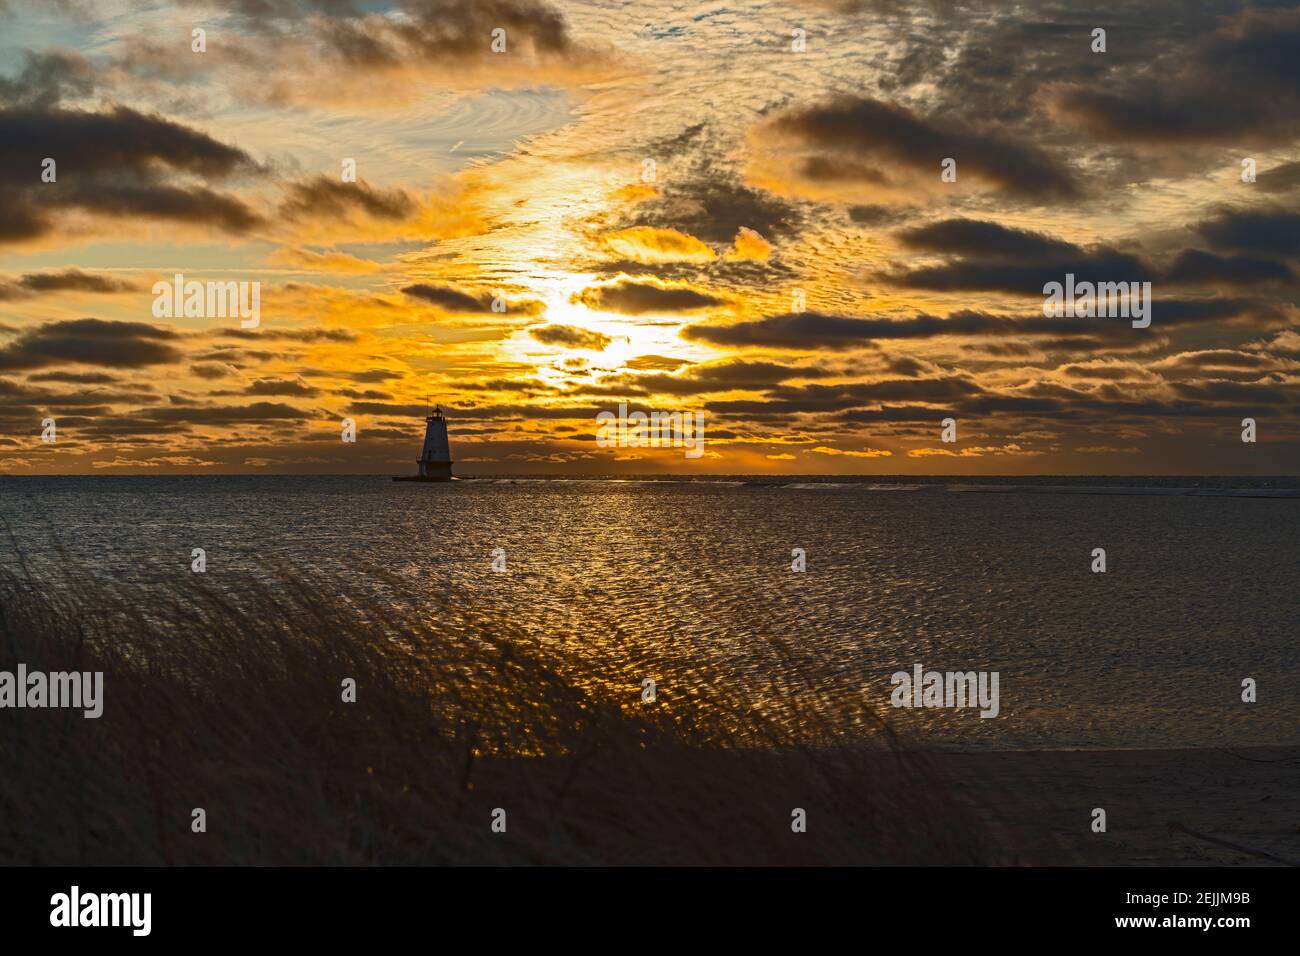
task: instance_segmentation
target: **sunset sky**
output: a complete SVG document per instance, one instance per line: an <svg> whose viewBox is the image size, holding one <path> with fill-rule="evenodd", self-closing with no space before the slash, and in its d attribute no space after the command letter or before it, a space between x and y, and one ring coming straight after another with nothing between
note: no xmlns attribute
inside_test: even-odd
<svg viewBox="0 0 1300 956"><path fill-rule="evenodd" d="M1087 12L1075 3L752 2L509 0L244 0L230 3L0 0L0 473L412 473L428 394L447 409L458 473L1296 474L1300 468L1300 6L1154 0ZM624 403L645 410L706 412L706 450L598 448L595 415ZM237 318L155 318L153 284L179 273L192 280L261 282L259 327L243 330ZM1042 286L1073 273L1077 280L1152 282L1151 327L1111 318L1045 318ZM1241 442L1241 418L1258 421L1258 443ZM940 421L956 418L959 441L940 442ZM357 422L356 444L339 440L344 417ZM56 419L57 442L42 442L42 419ZM956 159L957 182L940 179L943 159ZM43 159L56 159L57 181L42 182ZM1106 52L1093 52L1095 27L1106 29ZM206 52L192 51L194 28L206 31ZM343 181L344 160L356 160L357 182Z"/></svg>

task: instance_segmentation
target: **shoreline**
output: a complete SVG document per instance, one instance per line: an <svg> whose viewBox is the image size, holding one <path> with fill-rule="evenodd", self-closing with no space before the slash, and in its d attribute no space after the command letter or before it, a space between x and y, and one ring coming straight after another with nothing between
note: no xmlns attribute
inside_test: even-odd
<svg viewBox="0 0 1300 956"><path fill-rule="evenodd" d="M1225 749L1024 751L930 754L939 781L964 797L968 808L979 813L996 812L990 824L1007 828L1011 851L1029 865L1144 866L1221 866L1300 865L1300 745ZM1093 833L1091 813L1098 807L1106 810L1106 833ZM1211 840L1235 844L1236 850Z"/></svg>

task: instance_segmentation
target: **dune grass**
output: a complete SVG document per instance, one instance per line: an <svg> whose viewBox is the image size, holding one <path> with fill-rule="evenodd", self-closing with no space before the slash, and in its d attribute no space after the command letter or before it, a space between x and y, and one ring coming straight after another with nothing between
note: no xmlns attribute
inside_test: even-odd
<svg viewBox="0 0 1300 956"><path fill-rule="evenodd" d="M922 754L838 745L830 738L797 745L739 695L696 696L689 701L642 703L638 686L616 695L573 654L560 658L514 633L502 614L407 593L392 581L389 601L360 604L340 583L281 573L272 579L209 584L206 575L186 575L170 585L128 586L87 576L56 584L0 572L0 670L104 671L104 713L98 720L67 710L0 710L0 864L233 865L512 864L978 864L993 857L962 809L935 783ZM793 809L807 811L807 833L791 832ZM506 810L506 833L494 833L490 825L494 808ZM192 809L205 810L207 832L192 832ZM357 702L342 700L344 678L356 680ZM809 724L833 717L810 712Z"/></svg>

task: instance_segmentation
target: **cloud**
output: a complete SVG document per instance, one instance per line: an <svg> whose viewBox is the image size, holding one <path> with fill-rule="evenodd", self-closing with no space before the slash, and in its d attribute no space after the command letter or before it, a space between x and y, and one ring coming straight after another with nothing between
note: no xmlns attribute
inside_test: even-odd
<svg viewBox="0 0 1300 956"><path fill-rule="evenodd" d="M702 263L711 261L717 257L709 246L695 237L671 228L657 228L645 226L638 226L607 234L604 238L605 244L617 254L627 259L641 263L686 262Z"/></svg>
<svg viewBox="0 0 1300 956"><path fill-rule="evenodd" d="M783 314L728 324L698 324L685 327L680 333L684 339L731 347L753 346L813 350L824 348L835 349L857 347L877 338L919 338L942 334L960 334L961 323L950 325L944 320L928 315L912 320L849 317L809 312ZM991 331L997 326L1007 327L990 317L977 323L980 332Z"/></svg>
<svg viewBox="0 0 1300 956"><path fill-rule="evenodd" d="M686 359L667 357L656 355L646 355L625 361L624 366L629 369L638 370L673 371L691 363Z"/></svg>
<svg viewBox="0 0 1300 956"><path fill-rule="evenodd" d="M759 137L768 140L792 139L800 148L819 151L813 156L856 163L871 162L881 181L901 190L917 192L939 182L940 162L947 157L957 160L958 182L966 175L1010 198L1043 202L1078 198L1082 190L1070 168L1036 145L997 131L972 129L949 117L940 119L921 116L906 107L867 97L843 94L810 106L792 107L767 122Z"/></svg>
<svg viewBox="0 0 1300 956"><path fill-rule="evenodd" d="M675 157L670 176L662 177L653 194L636 205L619 224L623 227L646 227L678 231L718 248L732 243L742 230L754 231L769 240L786 238L798 234L806 217L800 205L741 180L739 171L731 161L721 158L730 147L713 129L698 123L666 143L651 143L646 146L644 155Z"/></svg>
<svg viewBox="0 0 1300 956"><path fill-rule="evenodd" d="M255 330L247 329L219 328L210 333L213 337L251 341L280 340L307 343L346 343L356 341L358 335L351 330L338 328L302 328L260 327Z"/></svg>
<svg viewBox="0 0 1300 956"><path fill-rule="evenodd" d="M529 329L529 334L535 339L543 344L598 351L603 350L612 340L609 335L573 326L556 324Z"/></svg>
<svg viewBox="0 0 1300 956"><path fill-rule="evenodd" d="M1107 339L1132 339L1132 330L1127 322L1104 319L1021 317L970 310L959 310L942 317L922 313L911 318L851 317L809 312L780 314L729 324L694 324L680 330L685 339L729 347L760 347L804 350L857 348L875 341L928 339L945 336L985 336L1003 339L1031 336L1061 338L1064 345L1070 338L1079 338L1078 345L1100 344ZM1264 326L1284 320L1278 307L1262 300L1243 298L1206 298L1202 299L1157 299L1152 306L1153 322L1164 327L1239 320Z"/></svg>
<svg viewBox="0 0 1300 956"><path fill-rule="evenodd" d="M1052 115L1096 138L1123 143L1173 144L1186 143L1289 143L1300 130L1300 9L1247 9L1225 16L1218 27L1190 50L1178 49L1166 64L1133 71L1122 81L1099 88L1068 84L1045 88L1045 97ZM1249 90L1241 88L1241 79L1249 77Z"/></svg>
<svg viewBox="0 0 1300 956"><path fill-rule="evenodd" d="M225 43L211 46L203 59L237 99L262 105L342 103L379 110L405 106L435 85L443 89L505 88L577 83L607 74L613 65L603 49L574 35L561 11L542 0L404 0L386 9L366 9L374 4L306 0L257 0L238 4L237 14L223 23ZM128 37L115 69L141 80L193 81L194 65L171 56L169 49L149 34Z"/></svg>
<svg viewBox="0 0 1300 956"><path fill-rule="evenodd" d="M89 274L76 269L67 269L61 272L25 274L16 280L0 280L0 300L11 300L45 293L66 291L96 293L115 293L135 291L138 287L135 283L100 275Z"/></svg>
<svg viewBox="0 0 1300 956"><path fill-rule="evenodd" d="M1278 368L1280 363L1275 357L1259 352L1251 352L1232 349L1209 349L1183 352L1168 356L1152 364L1153 368L1163 371L1186 371L1199 373L1220 372L1245 372L1256 373Z"/></svg>
<svg viewBox="0 0 1300 956"><path fill-rule="evenodd" d="M0 111L0 161L6 174L16 179L40 179L32 173L41 169L41 159L46 156L64 157L71 169L82 175L130 172L148 176L160 166L213 178L259 169L248 154L195 130L156 115L150 116L121 105L102 113L62 109L11 108ZM58 190L46 190L52 199Z"/></svg>
<svg viewBox="0 0 1300 956"><path fill-rule="evenodd" d="M1122 381L1159 381L1159 377L1141 365L1131 362L1108 360L1092 360L1062 366L1057 371L1068 378L1085 381L1105 381L1109 382Z"/></svg>
<svg viewBox="0 0 1300 956"><path fill-rule="evenodd" d="M772 245L761 235L756 231L747 227L742 227L737 234L733 248L727 255L728 259L735 261L745 261L766 262L770 256L772 251Z"/></svg>
<svg viewBox="0 0 1300 956"><path fill-rule="evenodd" d="M1181 250L1164 270L1136 256L1101 245L1086 249L1043 233L1013 228L993 222L954 218L901 230L893 235L906 248L951 256L942 264L882 272L880 277L899 287L937 291L988 291L1040 295L1045 282L1063 280L1064 275L1073 274L1076 282L1166 282L1184 285L1250 285L1283 282L1293 277L1290 267L1281 261L1239 255L1225 256L1194 249ZM1284 252L1293 244L1300 244L1300 216L1279 212L1227 212L1196 227L1212 244L1231 247L1246 244L1252 248Z"/></svg>
<svg viewBox="0 0 1300 956"><path fill-rule="evenodd" d="M1151 281L1157 277L1157 270L1138 257L1102 245L1086 249L1041 233L1005 227L997 223L958 219L951 219L895 233L904 246L957 256L941 264L882 272L880 278L904 288L938 291L991 291L1041 295L1045 282L1062 281L1067 274L1074 274L1076 282L1118 282Z"/></svg>
<svg viewBox="0 0 1300 956"><path fill-rule="evenodd" d="M258 396L315 397L322 393L319 389L308 385L299 379L256 379L238 394ZM217 392L216 395L231 394L224 392Z"/></svg>
<svg viewBox="0 0 1300 956"><path fill-rule="evenodd" d="M89 95L96 86L95 70L88 61L76 52L64 50L53 50L41 52L24 51L24 66L15 78L0 77L0 104L10 108L44 110L56 107L63 99Z"/></svg>
<svg viewBox="0 0 1300 956"><path fill-rule="evenodd" d="M908 453L909 457L931 457L935 456L950 457L981 457L987 455L1036 455L1042 452L1028 451L1015 443L1009 443L1001 446L969 446L956 450L932 447L926 447L911 449Z"/></svg>
<svg viewBox="0 0 1300 956"><path fill-rule="evenodd" d="M363 181L347 182L321 174L290 185L280 207L280 214L293 220L346 219L358 212L374 219L389 220L401 220L414 214L418 205L411 195L400 189L380 190Z"/></svg>
<svg viewBox="0 0 1300 956"><path fill-rule="evenodd" d="M487 293L471 295L449 287L421 283L404 287L401 293L437 306L447 312L468 313L482 313L491 312L493 297Z"/></svg>
<svg viewBox="0 0 1300 956"><path fill-rule="evenodd" d="M63 109L13 108L0 110L0 203L7 211L0 225L0 241L21 241L41 237L55 230L59 211L74 209L112 218L142 218L211 225L240 235L262 225L262 218L240 199L191 182L171 181L173 176L225 178L238 174L258 174L261 170L248 154L180 124L119 106L102 113ZM46 157L56 159L56 181L48 184L40 179Z"/></svg>
<svg viewBox="0 0 1300 956"><path fill-rule="evenodd" d="M960 259L940 265L883 273L879 277L902 288L947 292L970 291L986 291L1016 293L1026 295L1042 295L1043 286L1050 281L1064 281L1066 274L1073 274L1076 282L1133 282L1152 281L1158 278L1158 271L1135 256L1103 248L1075 256L1027 262L1002 260Z"/></svg>
<svg viewBox="0 0 1300 956"><path fill-rule="evenodd" d="M33 382L58 382L74 384L87 384L91 385L112 384L119 380L116 376L103 373L81 373L62 371L29 374L26 381Z"/></svg>
<svg viewBox="0 0 1300 956"><path fill-rule="evenodd" d="M726 301L720 297L682 285L670 285L652 281L626 279L610 284L587 287L576 298L590 309L633 315L651 313L688 312L721 305Z"/></svg>
<svg viewBox="0 0 1300 956"><path fill-rule="evenodd" d="M1261 190L1270 193L1286 193L1300 188L1300 161L1287 162L1258 173L1256 186Z"/></svg>
<svg viewBox="0 0 1300 956"><path fill-rule="evenodd" d="M822 445L811 448L814 453L831 456L841 456L867 458L888 457L892 456L893 452L886 449L877 449L868 447L861 449L841 449Z"/></svg>
<svg viewBox="0 0 1300 956"><path fill-rule="evenodd" d="M285 403L256 402L248 405L209 405L198 407L163 407L140 410L134 414L144 419L159 422L182 423L192 425L224 426L251 423L294 421L304 421L317 416Z"/></svg>
<svg viewBox="0 0 1300 956"><path fill-rule="evenodd" d="M907 248L956 255L974 254L986 257L1040 257L1082 254L1082 250L1076 245L1042 233L1009 227L993 222L956 218L951 218L899 231L893 234Z"/></svg>
<svg viewBox="0 0 1300 956"><path fill-rule="evenodd" d="M765 361L728 360L723 362L695 365L679 375L661 374L607 376L601 382L616 384L614 391L631 388L639 394L689 395L738 390L768 389L781 382L794 379L823 379L832 374L823 368L812 366L795 366Z"/></svg>
<svg viewBox="0 0 1300 956"><path fill-rule="evenodd" d="M1217 248L1278 255L1300 255L1300 212L1278 209L1262 209L1240 210L1225 209L1210 219L1197 223L1195 230Z"/></svg>
<svg viewBox="0 0 1300 956"><path fill-rule="evenodd" d="M282 268L335 273L354 273L361 274L384 271L387 267L382 263L360 258L347 253L335 251L317 252L313 250L300 248L278 249L266 258L267 265Z"/></svg>
<svg viewBox="0 0 1300 956"><path fill-rule="evenodd" d="M104 321L96 317L47 323L22 333L0 351L0 369L36 369L63 363L74 363L119 368L140 368L179 361L182 353L172 344L180 338L176 332L144 323Z"/></svg>
<svg viewBox="0 0 1300 956"><path fill-rule="evenodd" d="M898 211L884 205L852 205L848 210L849 220L856 224L870 226L883 226L893 224L903 217Z"/></svg>
<svg viewBox="0 0 1300 956"><path fill-rule="evenodd" d="M194 364L189 367L190 372L201 379L210 380L217 380L234 374L235 370L231 365L205 364Z"/></svg>
<svg viewBox="0 0 1300 956"><path fill-rule="evenodd" d="M489 292L469 293L447 286L417 283L401 288L403 294L435 306L448 314L487 314L496 313L506 315L536 315L542 310L542 304L534 300L506 301L503 297L497 309L492 308L498 298Z"/></svg>
<svg viewBox="0 0 1300 956"><path fill-rule="evenodd" d="M1251 285L1284 282L1293 278L1293 272L1287 264L1276 260L1240 255L1223 256L1195 249L1188 249L1179 253L1166 274L1166 278L1174 282L1189 284Z"/></svg>

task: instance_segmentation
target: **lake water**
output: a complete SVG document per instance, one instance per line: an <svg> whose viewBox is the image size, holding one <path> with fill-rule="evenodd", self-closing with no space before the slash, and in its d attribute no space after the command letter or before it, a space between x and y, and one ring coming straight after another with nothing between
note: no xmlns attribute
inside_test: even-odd
<svg viewBox="0 0 1300 956"><path fill-rule="evenodd" d="M883 712L918 745L949 748L1232 747L1299 743L1300 493L1294 480L1097 479L1086 489L1076 479L932 480L775 479L665 480L468 480L445 484L393 483L381 477L0 478L0 566L16 570L21 559L46 587L74 587L83 575L160 587L189 580L192 548L204 548L210 582L302 570L327 576L342 592L361 600L384 600L386 573L429 598L429 613L448 600L462 613L497 621L602 676L601 693L639 695L642 679L653 678L663 701L707 708L715 698L779 714L797 737L804 725L849 741L875 733L863 711ZM1001 712L993 720L965 710L890 708L891 673L923 669L998 672ZM1258 682L1258 703L1241 702L1242 679ZM1094 548L1106 549L1107 572L1092 572ZM806 553L806 572L791 571L795 548Z"/></svg>

